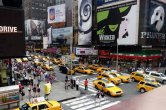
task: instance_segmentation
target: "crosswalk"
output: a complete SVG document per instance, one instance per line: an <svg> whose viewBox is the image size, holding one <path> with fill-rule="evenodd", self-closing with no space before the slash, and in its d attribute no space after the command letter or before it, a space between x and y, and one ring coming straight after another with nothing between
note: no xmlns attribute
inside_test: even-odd
<svg viewBox="0 0 166 110"><path fill-rule="evenodd" d="M89 78L88 81L88 91L95 93L98 91L94 88L93 83L93 81L97 79L96 77L94 78ZM79 87L84 89L85 88L84 85L84 80L82 80L81 82L80 80Z"/></svg>
<svg viewBox="0 0 166 110"><path fill-rule="evenodd" d="M109 97L102 98L98 99L95 98L95 94L89 94L91 95L87 95L73 99L66 101L62 102L62 104L64 104L74 110L102 110L109 107L117 104L121 102L119 101L112 102L109 98Z"/></svg>

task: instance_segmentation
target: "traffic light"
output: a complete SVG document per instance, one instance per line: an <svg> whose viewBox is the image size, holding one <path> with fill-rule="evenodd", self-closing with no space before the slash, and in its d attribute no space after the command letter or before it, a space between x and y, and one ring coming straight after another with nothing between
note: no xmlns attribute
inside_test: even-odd
<svg viewBox="0 0 166 110"><path fill-rule="evenodd" d="M3 5L9 7L13 7L22 8L22 0L2 0Z"/></svg>

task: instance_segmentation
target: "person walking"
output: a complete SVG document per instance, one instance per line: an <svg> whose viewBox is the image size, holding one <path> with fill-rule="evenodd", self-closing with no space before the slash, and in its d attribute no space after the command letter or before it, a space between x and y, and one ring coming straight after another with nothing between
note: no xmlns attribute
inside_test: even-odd
<svg viewBox="0 0 166 110"><path fill-rule="evenodd" d="M25 92L23 87L22 89L21 92L21 100L23 100L24 95L25 97Z"/></svg>
<svg viewBox="0 0 166 110"><path fill-rule="evenodd" d="M76 79L76 89L78 92L79 88L79 79Z"/></svg>
<svg viewBox="0 0 166 110"><path fill-rule="evenodd" d="M70 82L71 86L70 84L72 90L73 88L73 80L72 76Z"/></svg>
<svg viewBox="0 0 166 110"><path fill-rule="evenodd" d="M32 91L33 89L33 96L35 99L36 95L36 87L37 89L36 84L34 84L33 87Z"/></svg>
<svg viewBox="0 0 166 110"><path fill-rule="evenodd" d="M32 89L32 85L30 84L28 88L28 93L29 91L28 95L29 101L29 103L32 95L31 93Z"/></svg>
<svg viewBox="0 0 166 110"><path fill-rule="evenodd" d="M86 78L84 82L85 90L89 89L88 88L88 80Z"/></svg>
<svg viewBox="0 0 166 110"><path fill-rule="evenodd" d="M41 85L37 84L37 97L40 97L40 86Z"/></svg>
<svg viewBox="0 0 166 110"><path fill-rule="evenodd" d="M100 106L100 98L101 94L100 90L98 90L95 97L96 99L96 105L98 102Z"/></svg>
<svg viewBox="0 0 166 110"><path fill-rule="evenodd" d="M76 77L73 77L73 87L76 87Z"/></svg>

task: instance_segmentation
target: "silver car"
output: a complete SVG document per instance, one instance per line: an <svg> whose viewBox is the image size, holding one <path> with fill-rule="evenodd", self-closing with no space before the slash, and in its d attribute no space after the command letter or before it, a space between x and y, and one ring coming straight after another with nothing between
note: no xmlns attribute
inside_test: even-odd
<svg viewBox="0 0 166 110"><path fill-rule="evenodd" d="M158 82L162 82L160 83L166 84L166 77L163 73L159 73L156 71L146 71L146 75L147 74L152 77L156 79Z"/></svg>

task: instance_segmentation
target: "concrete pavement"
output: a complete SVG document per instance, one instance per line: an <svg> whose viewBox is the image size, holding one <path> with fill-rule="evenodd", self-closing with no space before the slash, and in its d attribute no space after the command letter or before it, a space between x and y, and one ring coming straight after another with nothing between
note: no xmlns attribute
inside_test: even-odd
<svg viewBox="0 0 166 110"><path fill-rule="evenodd" d="M65 88L65 86L64 82L58 81L57 81L53 83L50 95L48 97L49 100L55 100L59 102L64 101L75 98L79 96L80 96L80 91L76 91L76 88L71 89L69 86L68 90L65 90L64 86ZM24 104L24 103L29 101L28 94L28 87L25 86L25 95L23 99L24 100L20 100L20 106ZM44 81L40 83L40 85L41 91L40 96L44 96L44 86L45 82ZM7 106L2 106L4 107L0 107L0 110L7 110ZM11 107L11 108L16 106L16 104L13 104Z"/></svg>

